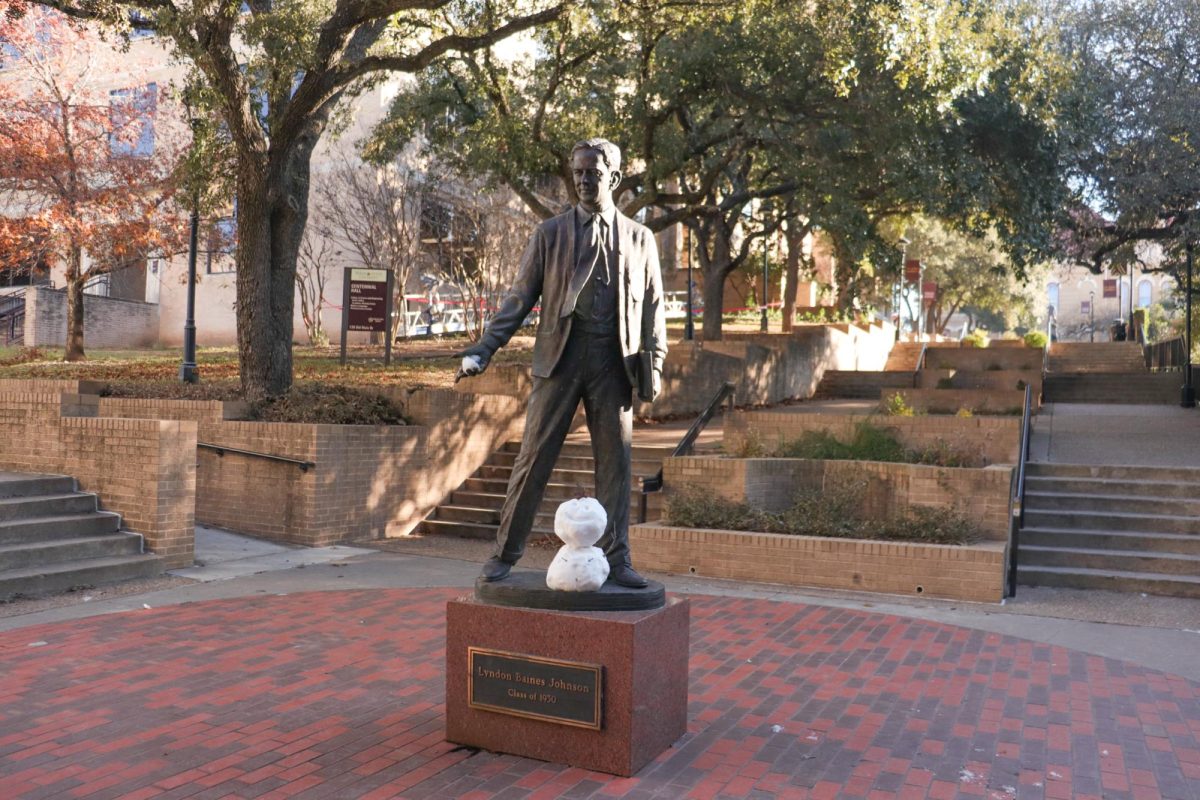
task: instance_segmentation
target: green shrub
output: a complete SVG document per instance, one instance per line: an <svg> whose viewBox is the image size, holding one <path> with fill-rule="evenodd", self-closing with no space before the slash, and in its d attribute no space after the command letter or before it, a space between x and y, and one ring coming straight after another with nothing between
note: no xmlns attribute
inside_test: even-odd
<svg viewBox="0 0 1200 800"><path fill-rule="evenodd" d="M734 502L697 487L691 487L672 493L665 502L664 519L668 524L681 527L780 533L794 535L960 545L977 541L980 537L977 529L970 519L951 508L912 507L900 514L883 518L867 518L863 511L863 498L869 488L868 480L845 480L830 483L822 490L802 490L797 492L791 506L782 513L759 511L743 503Z"/></svg>
<svg viewBox="0 0 1200 800"><path fill-rule="evenodd" d="M668 494L664 506L664 518L669 524L682 527L733 530L750 530L767 531L771 527L766 515L743 503L737 503L697 487L688 487Z"/></svg>
<svg viewBox="0 0 1200 800"><path fill-rule="evenodd" d="M807 431L798 439L782 442L774 455L785 458L824 459L833 460L863 460L897 462L906 461L906 450L891 430L878 427L866 421L857 424L849 442L843 442L827 431Z"/></svg>
<svg viewBox="0 0 1200 800"><path fill-rule="evenodd" d="M769 454L761 435L757 430L749 429L746 433L744 437L731 454L735 457L740 458L757 458L769 456Z"/></svg>
<svg viewBox="0 0 1200 800"><path fill-rule="evenodd" d="M892 416L911 417L915 415L913 407L908 404L902 394L898 393L893 393L886 398L881 404L882 411L885 415Z"/></svg>
<svg viewBox="0 0 1200 800"><path fill-rule="evenodd" d="M1038 331L1031 331L1024 336L1024 342L1027 347L1038 349L1042 349L1046 347L1048 343L1048 339L1045 333Z"/></svg>
<svg viewBox="0 0 1200 800"><path fill-rule="evenodd" d="M963 337L962 342L965 345L980 348L986 348L990 341L986 333L983 330L977 329Z"/></svg>

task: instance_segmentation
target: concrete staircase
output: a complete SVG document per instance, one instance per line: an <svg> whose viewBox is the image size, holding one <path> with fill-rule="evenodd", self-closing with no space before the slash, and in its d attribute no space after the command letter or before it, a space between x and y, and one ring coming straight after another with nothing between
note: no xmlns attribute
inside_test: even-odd
<svg viewBox="0 0 1200 800"><path fill-rule="evenodd" d="M913 388L913 372L889 371L852 371L826 370L811 399L880 399L883 392L888 389Z"/></svg>
<svg viewBox="0 0 1200 800"><path fill-rule="evenodd" d="M921 353L925 346L924 342L896 342L889 353L887 361L884 367L884 371L895 372L906 372L910 374L916 371Z"/></svg>
<svg viewBox="0 0 1200 800"><path fill-rule="evenodd" d="M120 515L98 510L97 495L76 491L75 481L71 477L10 473L0 473L0 601L82 586L88 586L155 575L164 571L159 556L143 553L141 535L120 531Z"/></svg>
<svg viewBox="0 0 1200 800"><path fill-rule="evenodd" d="M456 490L419 525L416 532L422 535L444 535L491 540L495 538L508 481L520 447L520 442L508 442ZM594 465L590 443L568 441L564 446L546 489L534 525L530 541L546 536L553 538L553 519L558 505L567 500L582 496L594 496ZM642 477L656 474L674 447L648 447L635 445L633 449L631 508L631 523L637 522ZM648 495L648 519L658 519L661 509L661 492Z"/></svg>
<svg viewBox="0 0 1200 800"><path fill-rule="evenodd" d="M1147 371L1141 345L1135 342L1116 342L1096 343L1074 342L1056 342L1051 345L1047 360L1047 373L1143 373Z"/></svg>
<svg viewBox="0 0 1200 800"><path fill-rule="evenodd" d="M1134 342L1094 343L1069 343L1053 343L1048 358L1043 393L1044 402L1067 403L1134 404L1170 404L1179 402L1183 375L1177 372L1150 373L1146 368L1141 346Z"/></svg>
<svg viewBox="0 0 1200 800"><path fill-rule="evenodd" d="M1028 465L1024 525L1020 533L1018 580L1023 585L1100 589L1200 598L1200 468L1098 466L1033 463Z"/></svg>

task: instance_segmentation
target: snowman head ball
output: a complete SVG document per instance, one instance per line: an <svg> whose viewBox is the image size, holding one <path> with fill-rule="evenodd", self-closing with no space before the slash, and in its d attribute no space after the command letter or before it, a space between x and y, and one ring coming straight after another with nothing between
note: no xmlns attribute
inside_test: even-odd
<svg viewBox="0 0 1200 800"><path fill-rule="evenodd" d="M560 503L555 516L555 534L567 545L573 547L591 547L600 539L606 526L607 518L603 506L594 498L581 498Z"/></svg>

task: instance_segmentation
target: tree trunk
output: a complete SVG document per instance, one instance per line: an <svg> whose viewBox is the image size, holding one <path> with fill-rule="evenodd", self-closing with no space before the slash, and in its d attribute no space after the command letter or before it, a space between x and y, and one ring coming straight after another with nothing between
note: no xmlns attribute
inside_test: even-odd
<svg viewBox="0 0 1200 800"><path fill-rule="evenodd" d="M722 317L724 286L724 273L717 269L705 269L702 295L704 303L702 322L702 336L705 341L717 341L722 339Z"/></svg>
<svg viewBox="0 0 1200 800"><path fill-rule="evenodd" d="M80 361L86 358L84 350L84 295L83 290L85 279L81 273L82 265L82 248L73 244L69 249L66 276L67 322L65 361Z"/></svg>
<svg viewBox="0 0 1200 800"><path fill-rule="evenodd" d="M784 292L782 304L782 331L787 332L793 331L794 325L796 302L798 291L799 267L803 241L803 233L793 219L786 225L785 238L787 248Z"/></svg>
<svg viewBox="0 0 1200 800"><path fill-rule="evenodd" d="M297 260L304 227L307 220L310 162L315 136L303 137L285 154L271 153L265 171L248 159L240 164L238 177L237 310L239 359L242 389L248 400L281 395L290 388L293 373L292 348L294 303Z"/></svg>

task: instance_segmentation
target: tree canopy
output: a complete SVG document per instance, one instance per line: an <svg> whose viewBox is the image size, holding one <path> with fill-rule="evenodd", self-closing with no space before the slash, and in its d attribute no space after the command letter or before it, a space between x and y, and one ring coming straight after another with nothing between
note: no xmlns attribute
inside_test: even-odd
<svg viewBox="0 0 1200 800"><path fill-rule="evenodd" d="M11 70L20 77L0 85L0 268L23 269L30 259L64 264L67 294L67 361L84 358L83 287L93 277L134 263L155 252L172 252L180 243L181 219L170 202L175 186L173 178L181 147L179 133L166 124L154 130L143 114L161 102L154 84L112 97L97 79L102 68L95 43L57 13L39 10L22 17L0 16L0 33Z"/></svg>
<svg viewBox="0 0 1200 800"><path fill-rule="evenodd" d="M1071 215L1064 220L1063 250L1069 258L1098 272L1107 265L1118 271L1147 254L1146 243L1158 243L1165 252L1164 266L1181 264L1184 242L1200 239L1200 5L1193 0L1088 0L1056 8L1063 33L1061 47L1065 60L1075 68L1063 121L1070 136L1066 172L1076 195Z"/></svg>
<svg viewBox="0 0 1200 800"><path fill-rule="evenodd" d="M414 88L401 94L368 152L384 159L420 133L439 157L465 173L508 184L543 218L574 198L566 162L573 143L586 135L603 135L621 146L626 158L617 200L627 214L654 210L644 221L656 231L680 221L694 230L705 283L705 336L719 335L720 291L726 275L747 261L755 240L778 230L783 219L798 218L823 229L837 245L847 298L868 293L874 279L857 281L866 262L897 270L898 252L880 224L890 216L928 209L973 230L996 229L1019 267L1048 246L1050 213L1059 202L1051 96L1054 76L1041 24L1020 5L928 0L898 4L887 0L675 3L664 0L579 5L536 33L531 58L504 59L490 49L454 56L420 72Z"/></svg>
<svg viewBox="0 0 1200 800"><path fill-rule="evenodd" d="M318 141L329 131L344 100L362 91L387 72L411 72L425 68L449 52L490 46L514 33L556 18L563 6L537 0L245 0L214 0L186 3L169 0L2 0L9 14L20 14L30 2L51 7L68 15L128 33L133 27L158 33L193 70L190 102L229 143L237 210L237 310L240 371L244 391L251 397L280 394L291 385L293 320L297 258L308 213L311 158Z"/></svg>

